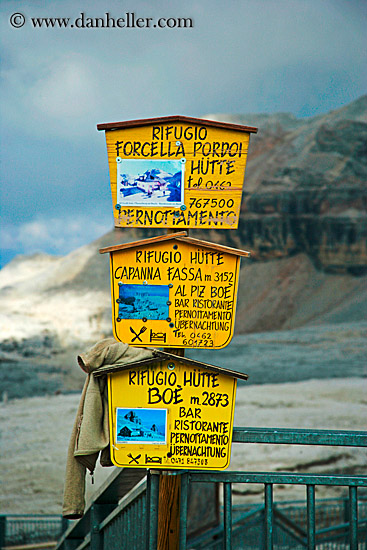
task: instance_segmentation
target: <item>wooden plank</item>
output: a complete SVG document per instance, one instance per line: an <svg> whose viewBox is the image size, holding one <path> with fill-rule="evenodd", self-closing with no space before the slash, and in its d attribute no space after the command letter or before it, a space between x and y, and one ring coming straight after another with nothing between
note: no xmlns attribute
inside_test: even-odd
<svg viewBox="0 0 367 550"><path fill-rule="evenodd" d="M159 490L159 500L158 533L157 550L178 550L179 546L179 536L180 496L181 480L181 476L177 475L172 475L168 472L164 472L160 475Z"/></svg>
<svg viewBox="0 0 367 550"><path fill-rule="evenodd" d="M184 242L189 242L195 245L204 247L205 248L209 248L214 249L221 252L226 252L226 253L244 257L250 257L251 253L250 252L218 244L205 241L191 237L181 237L176 234L177 240Z"/></svg>
<svg viewBox="0 0 367 550"><path fill-rule="evenodd" d="M181 475L170 475L170 471L162 471L160 475L159 490L158 521L158 531L157 544L158 550L178 550L179 548L180 509ZM177 356L184 357L185 353L185 349L176 349ZM173 352L173 349L167 349L167 353Z"/></svg>
<svg viewBox="0 0 367 550"><path fill-rule="evenodd" d="M164 351L153 348L149 350L153 352L154 356L146 359L125 364L102 367L92 373L96 379L97 378L105 375L111 373L119 372L133 368L153 365L160 362L165 359L169 359L173 361L177 361L194 367L206 369L215 372L237 378L243 380L247 380L248 376L247 374L235 371L225 368L201 362Z"/></svg>
<svg viewBox="0 0 367 550"><path fill-rule="evenodd" d="M218 251L243 257L251 257L251 252L226 246L198 239L192 237L188 237L186 231L182 231L154 237L137 241L106 247L99 249L100 254L144 246L158 242L170 240L178 240L184 242L188 242L192 244L206 248L213 249Z"/></svg>
<svg viewBox="0 0 367 550"><path fill-rule="evenodd" d="M3 550L51 550L55 548L57 543L54 541L50 541L52 542L42 542L30 544L18 545L6 546L1 549Z"/></svg>
<svg viewBox="0 0 367 550"><path fill-rule="evenodd" d="M205 363L186 357L185 358L181 358L181 362L186 363L194 367L199 367L214 371L219 373L227 375L244 380L248 379L249 375L218 366ZM168 359L176 360L180 361L180 357L177 356L162 350L154 350Z"/></svg>
<svg viewBox="0 0 367 550"><path fill-rule="evenodd" d="M136 247L148 245L153 243L158 242L175 239L178 236L187 236L187 231L182 231L174 233L162 235L129 243L124 243L117 245L106 247L99 249L99 253L103 254L108 252L112 252Z"/></svg>
<svg viewBox="0 0 367 550"><path fill-rule="evenodd" d="M161 358L154 357L150 358L135 362L131 362L123 364L117 364L100 368L92 373L95 378L99 378L106 375L110 373L115 373L127 370L132 367L148 366L155 363L160 361L163 357Z"/></svg>
<svg viewBox="0 0 367 550"><path fill-rule="evenodd" d="M97 124L97 128L99 131L104 130L112 130L122 128L128 128L149 125L174 122L181 122L193 124L210 126L215 127L236 130L242 132L258 133L258 128L250 126L241 125L232 123L228 123L211 120L188 117L180 115L174 115L172 116L158 117L125 121Z"/></svg>

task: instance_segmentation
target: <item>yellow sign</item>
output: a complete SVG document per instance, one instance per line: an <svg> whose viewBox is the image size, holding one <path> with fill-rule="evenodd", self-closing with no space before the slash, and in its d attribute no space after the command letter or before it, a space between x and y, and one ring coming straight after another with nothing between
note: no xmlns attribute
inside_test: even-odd
<svg viewBox="0 0 367 550"><path fill-rule="evenodd" d="M178 116L97 125L98 129L105 130L115 222L115 227L207 228L236 229L238 225L250 133L257 132L257 128Z"/></svg>
<svg viewBox="0 0 367 550"><path fill-rule="evenodd" d="M108 375L108 389L111 453L111 457L114 464L121 467L201 469L225 469L229 466L233 424L234 406L237 380L232 376L204 368L195 367L185 364L185 359L155 360L155 365L139 366L130 365L125 370ZM240 377L247 378L246 374Z"/></svg>
<svg viewBox="0 0 367 550"><path fill-rule="evenodd" d="M100 252L110 252L110 265L113 319L113 331L116 339L134 346L170 347L175 348L223 348L228 344L233 336L240 261L240 256L249 256L247 252L193 239L178 233L102 249Z"/></svg>

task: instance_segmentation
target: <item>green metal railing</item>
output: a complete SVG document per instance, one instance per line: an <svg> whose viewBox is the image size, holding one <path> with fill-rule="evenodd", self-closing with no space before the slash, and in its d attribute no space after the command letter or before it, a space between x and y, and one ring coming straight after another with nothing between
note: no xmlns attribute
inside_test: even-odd
<svg viewBox="0 0 367 550"><path fill-rule="evenodd" d="M5 515L1 513L0 518L0 549L4 547L8 547L25 544L34 544L46 542L55 541L60 537L67 526L68 522L59 515L49 515L9 514Z"/></svg>
<svg viewBox="0 0 367 550"><path fill-rule="evenodd" d="M172 471L172 475L181 475L180 535L179 546L180 550L192 549L229 550L249 549L280 550L299 548L311 550L344 549L359 550L366 547L367 520L365 503L358 500L358 490L367 487L367 476L261 472ZM141 480L121 501L116 502L116 492L112 489L125 471L121 470L115 474L113 482L101 490L83 518L67 530L57 545L57 550L132 550L157 550L159 470L149 470L146 479ZM356 431L301 430L256 428L233 428L233 443L251 443L367 447L367 432ZM210 482L223 485L223 522L199 537L187 541L188 511L188 497L190 484ZM316 489L319 485L345 487L348 492L348 500L342 501L343 517L331 526L319 521L319 509L315 496ZM306 488L304 521L300 525L273 500L273 487L278 484L302 485ZM264 503L252 508L240 519L236 518L237 511L232 505L232 487L233 483L260 484L264 486Z"/></svg>
<svg viewBox="0 0 367 550"><path fill-rule="evenodd" d="M346 515L348 499L320 499L315 509L316 521L319 527L315 532L316 544L318 549L344 548L349 546L349 523ZM274 517L274 546L284 548L297 548L302 549L307 548L307 519L306 509L303 501L297 502L275 502L273 507ZM256 549L264 547L264 529L265 505L259 504L233 506L234 516L232 524L232 536L233 548L240 549ZM196 550L207 549L212 550L223 547L223 524L201 536L190 540L190 547ZM364 546L362 540L366 536L367 528L367 519L359 521L359 533L360 547ZM367 501L363 501L359 506L362 517L367 518Z"/></svg>
<svg viewBox="0 0 367 550"><path fill-rule="evenodd" d="M367 486L367 480L356 476L338 476L303 474L304 475L283 473L276 474L258 473L229 472L223 475L212 474L211 480L217 482L221 481L224 485L223 497L224 501L224 543L223 547L227 550L232 549L232 526L231 483L260 483L264 485L264 521L263 525L264 543L257 548L274 549L274 528L276 516L273 500L273 484L290 484L305 485L307 494L307 529L304 536L298 540L307 549L316 549L315 494L315 487L319 485L349 486L349 519L348 523L330 527L331 532L337 527L349 533L349 547L354 550L358 549L358 527L362 533L367 519L358 523L357 487ZM190 482L200 482L207 481L207 474L200 473L196 474L187 474ZM205 546L198 546L198 548L216 548L209 544ZM197 548L191 543L192 548Z"/></svg>

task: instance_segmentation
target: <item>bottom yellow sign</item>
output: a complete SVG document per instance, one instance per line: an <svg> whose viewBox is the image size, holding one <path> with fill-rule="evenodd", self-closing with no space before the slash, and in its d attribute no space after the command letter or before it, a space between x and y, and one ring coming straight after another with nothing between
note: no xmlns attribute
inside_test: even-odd
<svg viewBox="0 0 367 550"><path fill-rule="evenodd" d="M236 378L204 368L193 367L175 360L161 360L152 366L132 366L125 370L108 375L108 385L111 455L113 463L119 467L179 469L211 469L220 470L229 467L233 424L234 407L237 382Z"/></svg>

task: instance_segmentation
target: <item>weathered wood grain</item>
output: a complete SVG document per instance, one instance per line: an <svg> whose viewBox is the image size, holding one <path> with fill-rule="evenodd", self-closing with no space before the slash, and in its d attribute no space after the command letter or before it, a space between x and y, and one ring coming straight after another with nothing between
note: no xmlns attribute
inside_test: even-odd
<svg viewBox="0 0 367 550"><path fill-rule="evenodd" d="M148 125L155 124L159 124L173 122L185 122L191 124L196 124L237 130L246 132L257 133L258 129L254 127L230 123L227 123L210 120L184 116L180 115L174 115L172 116L158 117L143 119L125 121L108 123L103 123L97 124L97 128L99 131L104 130L111 130L121 128L128 128Z"/></svg>

